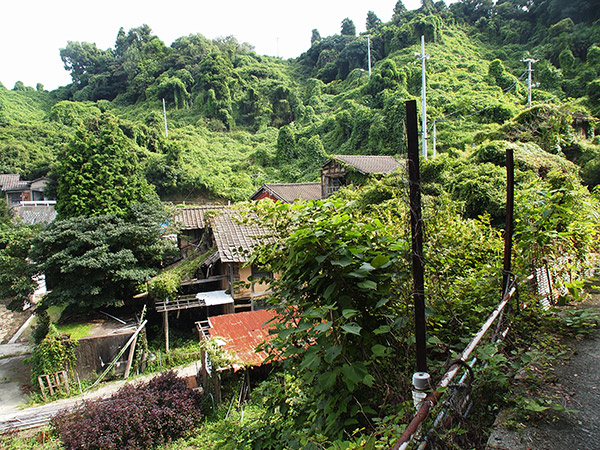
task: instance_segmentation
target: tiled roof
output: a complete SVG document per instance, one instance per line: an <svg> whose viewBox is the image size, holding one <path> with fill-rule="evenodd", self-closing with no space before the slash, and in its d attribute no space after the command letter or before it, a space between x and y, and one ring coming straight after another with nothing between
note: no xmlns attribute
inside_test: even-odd
<svg viewBox="0 0 600 450"><path fill-rule="evenodd" d="M180 209L174 220L180 224L182 230L204 229L207 225L206 216L207 211L219 210L223 209L224 205L207 205L209 206L188 207Z"/></svg>
<svg viewBox="0 0 600 450"><path fill-rule="evenodd" d="M0 174L0 190L5 191L13 189L20 186L20 180L20 175L16 174Z"/></svg>
<svg viewBox="0 0 600 450"><path fill-rule="evenodd" d="M256 347L270 338L269 329L274 325L265 323L277 315L275 312L267 310L257 310L255 311L243 312L210 317L210 322L213 327L209 330L211 337L219 336L225 340L225 350L234 355L242 364L247 365L258 366L262 364L267 356L265 351L255 352Z"/></svg>
<svg viewBox="0 0 600 450"><path fill-rule="evenodd" d="M311 183L275 183L263 184L260 189L255 192L250 199L254 199L260 195L264 190L279 200L284 202L291 203L298 199L305 200L316 200L321 199L321 186L320 182L315 182Z"/></svg>
<svg viewBox="0 0 600 450"><path fill-rule="evenodd" d="M360 172L365 174L386 173L392 172L397 168L403 164L391 156L356 155L331 155L332 159L343 163L354 168Z"/></svg>
<svg viewBox="0 0 600 450"><path fill-rule="evenodd" d="M272 232L264 228L240 223L241 217L237 211L229 210L224 210L210 219L213 230L214 238L217 246L220 259L223 262L233 262L242 263L247 261L252 250L257 243L262 242L275 243L275 238L271 237Z"/></svg>

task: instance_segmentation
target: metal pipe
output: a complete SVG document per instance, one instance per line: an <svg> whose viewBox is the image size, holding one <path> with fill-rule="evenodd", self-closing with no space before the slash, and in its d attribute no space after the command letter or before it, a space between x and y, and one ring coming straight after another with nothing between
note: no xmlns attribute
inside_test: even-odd
<svg viewBox="0 0 600 450"><path fill-rule="evenodd" d="M428 416L429 412L437 403L442 394L438 389L447 387L456 375L461 365L455 362L449 369L438 384L436 389L429 394L423 402L421 407L391 450L398 450L405 449L423 422ZM470 355L494 322L506 306L516 291L516 283L513 279L502 300L495 310L491 314L467 347L463 351L458 361L465 362Z"/></svg>

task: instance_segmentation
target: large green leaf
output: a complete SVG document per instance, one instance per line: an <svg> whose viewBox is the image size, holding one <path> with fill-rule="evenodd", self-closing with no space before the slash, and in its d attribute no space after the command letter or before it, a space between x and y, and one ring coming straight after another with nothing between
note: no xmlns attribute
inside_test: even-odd
<svg viewBox="0 0 600 450"><path fill-rule="evenodd" d="M341 354L342 347L339 345L333 345L326 349L324 358L326 362L331 363Z"/></svg>
<svg viewBox="0 0 600 450"><path fill-rule="evenodd" d="M345 324L340 327L345 331L345 332L357 335L360 335L360 332L362 328L361 326L354 322L350 322L352 323Z"/></svg>
<svg viewBox="0 0 600 450"><path fill-rule="evenodd" d="M370 280L366 280L361 282L360 282L357 284L360 288L372 290L377 290L377 285L374 281Z"/></svg>
<svg viewBox="0 0 600 450"><path fill-rule="evenodd" d="M371 262L371 265L375 268L380 268L384 266L390 261L389 257L379 254L381 255L377 255Z"/></svg>

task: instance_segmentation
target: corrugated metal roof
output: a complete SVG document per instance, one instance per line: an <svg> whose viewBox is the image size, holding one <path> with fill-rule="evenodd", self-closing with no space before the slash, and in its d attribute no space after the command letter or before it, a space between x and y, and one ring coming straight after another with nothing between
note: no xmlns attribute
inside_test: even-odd
<svg viewBox="0 0 600 450"><path fill-rule="evenodd" d="M274 311L266 310L251 311L210 317L210 322L212 327L209 331L211 337L219 336L225 340L225 350L234 355L243 365L261 366L268 354L265 351L255 352L256 347L270 338L269 329L274 325L265 323L273 318L277 315Z"/></svg>
<svg viewBox="0 0 600 450"><path fill-rule="evenodd" d="M250 198L253 199L257 198L262 192L267 192L277 199L284 202L291 203L298 199L305 200L316 200L321 199L321 182L314 182L312 183L273 183L263 184L260 189L255 192Z"/></svg>
<svg viewBox="0 0 600 450"><path fill-rule="evenodd" d="M265 228L242 224L239 212L230 210L223 210L221 213L210 219L220 259L222 262L235 263L242 263L247 262L254 246L260 242L275 243L275 238L271 236L272 232Z"/></svg>
<svg viewBox="0 0 600 450"><path fill-rule="evenodd" d="M392 172L403 164L391 156L359 155L331 155L332 159L339 161L365 174L384 173L388 173Z"/></svg>
<svg viewBox="0 0 600 450"><path fill-rule="evenodd" d="M173 219L180 224L182 230L204 229L207 225L206 218L206 213L209 211L224 209L224 205L206 205L208 206L189 207L183 208L179 210L177 216Z"/></svg>

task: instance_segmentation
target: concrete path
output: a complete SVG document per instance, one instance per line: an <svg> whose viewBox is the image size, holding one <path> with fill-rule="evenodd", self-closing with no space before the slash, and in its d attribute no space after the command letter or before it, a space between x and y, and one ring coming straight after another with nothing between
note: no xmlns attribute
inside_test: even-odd
<svg viewBox="0 0 600 450"><path fill-rule="evenodd" d="M28 344L24 343L14 343L10 344L0 344L0 359L12 356L28 355L32 352L31 348Z"/></svg>
<svg viewBox="0 0 600 450"><path fill-rule="evenodd" d="M553 416L551 420L541 421L537 423L526 423L524 429L516 431L507 429L502 423L502 418L496 422L499 424L490 437L487 449L492 450L596 450L600 449L600 331L582 340L572 342L573 354L567 361L557 363L551 370L555 373L558 381L551 389L560 395L560 403L568 410L577 410L577 412L562 412ZM593 303L584 306L597 308L600 313L600 296L595 296Z"/></svg>
<svg viewBox="0 0 600 450"><path fill-rule="evenodd" d="M138 383L142 381L147 381L159 374L155 373L139 377L128 381L122 380L108 383L92 391L86 392L82 395L75 397L60 400L39 406L20 409L23 405L11 400L8 388L5 395L4 385L0 386L0 395L4 396L0 405L0 433L14 428L39 426L49 422L52 416L61 410L73 407L86 400L109 397L119 389L126 383ZM174 369L180 377L186 377L196 375L201 367L199 360L186 366ZM4 398L8 400L4 404Z"/></svg>

